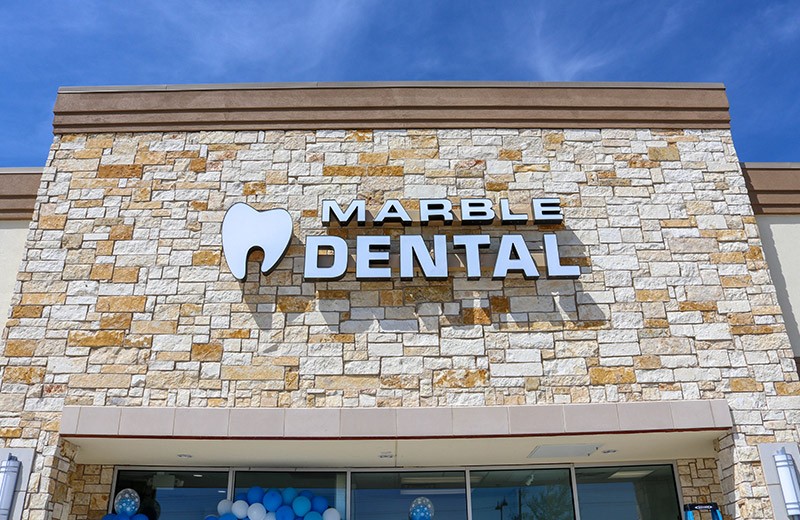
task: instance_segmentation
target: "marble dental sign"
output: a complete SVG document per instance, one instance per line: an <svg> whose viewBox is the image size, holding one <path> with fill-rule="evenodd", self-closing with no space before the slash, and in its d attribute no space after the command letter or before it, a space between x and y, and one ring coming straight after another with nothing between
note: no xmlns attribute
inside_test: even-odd
<svg viewBox="0 0 800 520"><path fill-rule="evenodd" d="M292 218L285 209L256 210L244 203L236 203L226 213L222 226L222 240L224 255L233 275L240 280L245 280L247 258L254 249L262 249L265 255L260 270L267 275L278 265L287 251L292 236ZM356 199L345 208L332 200L323 200L321 211L322 224L328 226L335 222L342 226L354 225L379 227L387 223L424 226L435 220L450 226L456 219L453 203L447 199L419 199L418 220L414 220L399 200L389 199L368 223L365 199ZM401 234L399 238L399 279L412 279L415 275L415 264L426 279L445 279L449 277L447 234L432 235L432 250L421 234ZM339 280L346 274L351 251L344 238L331 235L309 235L306 239L304 261L304 279L311 281ZM392 239L391 235L357 235L355 242L355 279L360 280L388 280L395 276L389 264ZM500 236L492 273L493 279L503 279L510 273L520 273L529 280L540 277L539 269L529 251L523 235L510 233ZM526 225L531 219L528 214L512 212L507 199L501 199L497 211L489 199L476 198L460 200L459 221L464 225L488 225L497 220L506 225ZM490 247L493 239L488 234L453 234L449 236L454 251L463 253L467 279L481 278L482 261L479 250ZM542 237L547 277L575 279L581 274L578 266L562 265L558 247L557 234L545 232ZM531 203L533 224L549 225L562 223L563 215L558 198L534 198Z"/></svg>

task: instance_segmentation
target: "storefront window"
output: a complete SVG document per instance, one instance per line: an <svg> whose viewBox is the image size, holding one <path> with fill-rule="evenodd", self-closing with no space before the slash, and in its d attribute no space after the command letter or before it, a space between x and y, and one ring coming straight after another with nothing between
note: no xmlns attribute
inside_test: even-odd
<svg viewBox="0 0 800 520"><path fill-rule="evenodd" d="M605 520L611 518L647 520L679 520L681 516L672 466L666 465L657 466L635 466L592 468L576 468L577 491L581 520Z"/></svg>
<svg viewBox="0 0 800 520"><path fill-rule="evenodd" d="M209 515L216 515L218 502L227 496L228 471L203 471L120 470L117 475L116 484L113 497L123 489L131 488L139 495L141 504L137 512L147 516L149 520L195 520L202 519Z"/></svg>
<svg viewBox="0 0 800 520"><path fill-rule="evenodd" d="M330 509L334 509L336 513L328 512L326 518L346 518L346 472L263 471L236 471L234 483L235 494L234 501L245 500L251 505L257 502L263 504L267 513L272 512L277 513L277 518L289 517L289 509L295 514L291 518L306 518L310 520L319 520ZM283 513L278 512L283 507Z"/></svg>
<svg viewBox="0 0 800 520"><path fill-rule="evenodd" d="M525 469L521 470L470 471L472 520L573 520L575 516L569 469Z"/></svg>
<svg viewBox="0 0 800 520"><path fill-rule="evenodd" d="M352 500L352 520L375 520L398 519L423 520L462 520L467 519L466 489L465 473L460 471L436 472L369 472L355 473L351 474Z"/></svg>

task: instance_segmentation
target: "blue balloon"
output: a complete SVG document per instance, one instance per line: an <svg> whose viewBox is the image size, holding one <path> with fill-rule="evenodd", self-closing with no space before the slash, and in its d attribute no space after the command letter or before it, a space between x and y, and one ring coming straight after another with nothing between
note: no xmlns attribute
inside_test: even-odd
<svg viewBox="0 0 800 520"><path fill-rule="evenodd" d="M102 520L117 520L118 518L116 514L107 514L102 517Z"/></svg>
<svg viewBox="0 0 800 520"><path fill-rule="evenodd" d="M321 514L329 508L329 504L328 500L324 497L320 496L315 496L312 500L312 510Z"/></svg>
<svg viewBox="0 0 800 520"><path fill-rule="evenodd" d="M303 520L322 520L322 516L320 512L316 511L311 511L305 515Z"/></svg>
<svg viewBox="0 0 800 520"><path fill-rule="evenodd" d="M297 490L291 487L286 488L282 490L283 505L291 505L293 501L298 495Z"/></svg>
<svg viewBox="0 0 800 520"><path fill-rule="evenodd" d="M139 513L134 515L131 518L131 520L149 520L149 519L146 514ZM206 517L206 520L210 519L217 520L215 516L211 515L208 517Z"/></svg>
<svg viewBox="0 0 800 520"><path fill-rule="evenodd" d="M253 486L247 491L246 496L246 500L250 506L251 505L262 502L263 498L264 498L265 490L259 486Z"/></svg>
<svg viewBox="0 0 800 520"><path fill-rule="evenodd" d="M311 501L307 497L303 496L298 496L293 500L292 505L294 512L297 516L302 517L306 515L311 509Z"/></svg>
<svg viewBox="0 0 800 520"><path fill-rule="evenodd" d="M300 496L304 496L310 500L314 497L314 493L309 490L304 490L299 493Z"/></svg>
<svg viewBox="0 0 800 520"><path fill-rule="evenodd" d="M292 508L287 505L282 505L276 512L276 520L294 520L295 518L294 512Z"/></svg>
<svg viewBox="0 0 800 520"><path fill-rule="evenodd" d="M283 503L283 499L281 495L277 490L271 489L264 496L262 502L266 509L270 512L276 512L280 508Z"/></svg>
<svg viewBox="0 0 800 520"><path fill-rule="evenodd" d="M240 492L236 494L234 499L233 502L235 502L241 500L247 501L247 493L245 492Z"/></svg>
<svg viewBox="0 0 800 520"><path fill-rule="evenodd" d="M238 520L238 518L232 513L227 513L219 517L219 520Z"/></svg>

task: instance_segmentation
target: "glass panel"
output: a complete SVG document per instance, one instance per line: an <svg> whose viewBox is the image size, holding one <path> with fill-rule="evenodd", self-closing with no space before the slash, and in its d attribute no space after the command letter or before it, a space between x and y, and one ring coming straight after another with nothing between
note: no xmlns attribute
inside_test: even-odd
<svg viewBox="0 0 800 520"><path fill-rule="evenodd" d="M634 466L576 469L577 489L581 520L605 520L610 518L629 520L680 520L681 516L672 466L668 465L658 466Z"/></svg>
<svg viewBox="0 0 800 520"><path fill-rule="evenodd" d="M465 473L460 471L440 472L373 472L355 473L351 474L352 500L352 520L379 520L396 519L427 520L425 510L432 506L435 520L464 520L466 516L466 488ZM412 514L412 502L416 505L416 512Z"/></svg>
<svg viewBox="0 0 800 520"><path fill-rule="evenodd" d="M141 503L138 511L152 520L195 520L202 519L209 515L216 515L218 502L227 497L228 471L206 471L200 470L190 471L119 470L112 500L121 489L131 488L138 493Z"/></svg>
<svg viewBox="0 0 800 520"><path fill-rule="evenodd" d="M260 501L268 512L276 512L282 507L292 508L296 517L315 519L331 508L336 509L341 518L346 518L346 472L303 472L281 471L237 471L234 478L235 500L246 500L249 504ZM328 517L335 518L330 512ZM316 511L320 515L312 514Z"/></svg>
<svg viewBox="0 0 800 520"><path fill-rule="evenodd" d="M513 470L470 471L472 514L473 520L571 520L575 519L571 481L568 469L523 469Z"/></svg>

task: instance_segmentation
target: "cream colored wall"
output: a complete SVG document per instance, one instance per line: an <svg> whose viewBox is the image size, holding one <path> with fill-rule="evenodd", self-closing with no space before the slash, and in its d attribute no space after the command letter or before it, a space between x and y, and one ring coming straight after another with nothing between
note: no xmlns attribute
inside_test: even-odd
<svg viewBox="0 0 800 520"><path fill-rule="evenodd" d="M763 248L776 289L779 302L783 311L787 330L795 356L800 356L800 299L800 227L800 215L788 215L784 216L757 216L757 222L762 238Z"/></svg>
<svg viewBox="0 0 800 520"><path fill-rule="evenodd" d="M4 327L8 315L10 303L13 294L16 277L24 253L29 223L28 221L0 221L0 321Z"/></svg>

